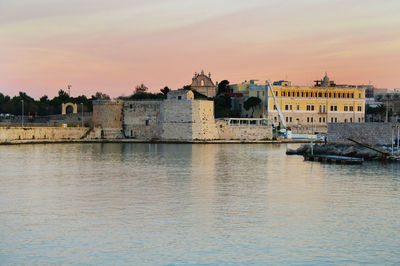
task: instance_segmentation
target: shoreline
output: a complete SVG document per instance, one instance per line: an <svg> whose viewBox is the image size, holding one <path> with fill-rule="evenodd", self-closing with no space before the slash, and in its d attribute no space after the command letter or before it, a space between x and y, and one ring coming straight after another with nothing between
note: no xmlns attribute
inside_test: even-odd
<svg viewBox="0 0 400 266"><path fill-rule="evenodd" d="M168 140L154 140L132 139L63 139L57 140L35 139L30 140L18 140L4 141L0 142L0 145L12 145L35 144L61 144L92 143L137 143L160 144L284 144L288 143L293 144L299 144L310 143L310 140L293 140L289 139L277 140L220 140L198 141L190 141ZM313 141L315 143L323 143L319 142Z"/></svg>

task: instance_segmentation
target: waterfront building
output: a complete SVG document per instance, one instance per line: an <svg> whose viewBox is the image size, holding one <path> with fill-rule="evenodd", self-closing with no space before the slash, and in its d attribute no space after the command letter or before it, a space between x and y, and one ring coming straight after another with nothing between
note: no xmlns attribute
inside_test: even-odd
<svg viewBox="0 0 400 266"><path fill-rule="evenodd" d="M315 81L315 86L293 86L290 81L282 81L274 82L273 89L279 106L283 114L287 126L293 127L306 126L321 126L326 127L327 123L359 123L364 122L365 112L365 88L361 88L351 85L336 85L326 74L323 79ZM231 86L233 93L239 93L243 95L242 104L248 97L256 97L260 98L262 102L253 114L254 117L266 117L272 122L280 125L279 115L270 91L265 83L261 83L255 80ZM242 116L249 117L249 111L242 110Z"/></svg>
<svg viewBox="0 0 400 266"><path fill-rule="evenodd" d="M199 75L199 73L195 73L192 79L192 82L190 86L192 90L195 90L200 93L207 96L207 97L211 98L215 97L216 93L216 86L213 82L211 78L211 73L209 73L207 77L204 73L203 69Z"/></svg>

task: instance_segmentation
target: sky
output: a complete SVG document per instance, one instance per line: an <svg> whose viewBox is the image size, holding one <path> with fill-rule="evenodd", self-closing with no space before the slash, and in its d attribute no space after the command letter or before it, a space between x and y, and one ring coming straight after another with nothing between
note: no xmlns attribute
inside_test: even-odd
<svg viewBox="0 0 400 266"><path fill-rule="evenodd" d="M395 0L216 0L19 0L0 0L0 93L14 95L23 91L36 98L45 94L53 98L61 88L66 90L68 84L72 85L71 95L76 96L84 94L90 96L98 90L114 97L131 94L136 85L143 83L155 92L166 86L177 89L190 83L195 72L211 72L213 81L229 80L232 84L251 79L272 80L289 79L296 85L312 85L314 80L323 78L325 72L339 84L366 84L371 83L380 88L400 88L400 1Z"/></svg>

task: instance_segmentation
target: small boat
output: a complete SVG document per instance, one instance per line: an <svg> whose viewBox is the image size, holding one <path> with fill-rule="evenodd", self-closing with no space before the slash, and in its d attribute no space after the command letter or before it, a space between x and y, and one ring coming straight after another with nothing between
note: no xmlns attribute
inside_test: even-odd
<svg viewBox="0 0 400 266"><path fill-rule="evenodd" d="M304 155L304 159L308 161L315 161L328 163L347 164L362 164L364 160L362 158L352 157L343 156L329 155L315 155L307 154L309 155Z"/></svg>

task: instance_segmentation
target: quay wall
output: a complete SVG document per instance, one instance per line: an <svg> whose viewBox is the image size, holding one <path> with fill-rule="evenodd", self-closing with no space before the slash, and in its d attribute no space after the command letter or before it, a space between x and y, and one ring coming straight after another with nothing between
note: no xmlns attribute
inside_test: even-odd
<svg viewBox="0 0 400 266"><path fill-rule="evenodd" d="M79 139L82 137L89 139L101 138L101 129L98 128L90 130L89 128L72 128L50 127L0 127L0 142L3 142L19 140L58 140Z"/></svg>
<svg viewBox="0 0 400 266"><path fill-rule="evenodd" d="M219 139L230 140L271 140L273 137L273 130L272 126L231 126L228 121L220 120L216 122L217 127Z"/></svg>
<svg viewBox="0 0 400 266"><path fill-rule="evenodd" d="M353 144L355 144L347 139L351 138L362 143L372 145L385 145L391 144L392 134L392 123L328 123L328 130L327 139L328 143ZM394 134L397 135L397 129Z"/></svg>

